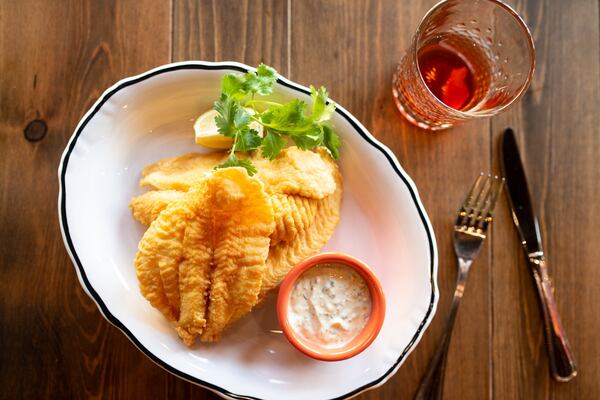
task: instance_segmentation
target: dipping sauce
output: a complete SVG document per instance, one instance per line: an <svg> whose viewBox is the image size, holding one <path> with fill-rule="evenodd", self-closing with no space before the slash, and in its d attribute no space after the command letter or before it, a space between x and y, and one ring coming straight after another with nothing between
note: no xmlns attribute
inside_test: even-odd
<svg viewBox="0 0 600 400"><path fill-rule="evenodd" d="M325 348L340 348L349 343L364 329L371 315L372 301L369 288L362 276L351 267L341 263L325 263L314 266L303 273L298 278L290 294L288 313L288 320L293 330L309 341Z"/></svg>

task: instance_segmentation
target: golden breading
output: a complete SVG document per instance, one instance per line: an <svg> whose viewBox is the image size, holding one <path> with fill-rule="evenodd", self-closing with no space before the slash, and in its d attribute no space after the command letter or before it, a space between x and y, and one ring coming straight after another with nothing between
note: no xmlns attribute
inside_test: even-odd
<svg viewBox="0 0 600 400"><path fill-rule="evenodd" d="M153 190L132 198L132 199L129 205L136 220L137 220L143 224L148 225L157 218L161 211L165 209L169 204L180 199L184 196L185 192L174 190Z"/></svg>
<svg viewBox="0 0 600 400"><path fill-rule="evenodd" d="M269 199L265 193L261 181L248 177L245 170L240 168L229 168L216 171L208 180L210 199L211 218L213 222L213 230L214 252L209 305L207 315L207 325L201 336L202 341L217 341L226 327L250 311L256 304L266 266L265 262L269 251L269 237L274 229L273 212ZM245 175L246 179L240 179L239 175Z"/></svg>
<svg viewBox="0 0 600 400"><path fill-rule="evenodd" d="M281 152L277 159L272 162L263 158L258 152L252 158L259 171L257 175L265 184L265 190L272 194L271 198L275 214L276 228L271 237L271 247L282 241L290 241L303 229L308 228L314 218L317 202L313 199L319 199L332 193L335 189L334 171L337 170L337 166L325 151L318 150L314 152L301 150L296 147L289 147ZM198 153L190 153L182 156L161 160L145 168L140 185L153 187L157 189L171 189L150 191L133 199L130 204L134 217L142 223L149 224L168 204L170 199L174 200L181 196L180 192L173 189L186 190L195 180L200 179L213 169L216 164L224 159L223 153L202 154Z"/></svg>
<svg viewBox="0 0 600 400"><path fill-rule="evenodd" d="M320 149L315 151L301 150L293 146L281 151L275 160L271 161L262 157L258 151L251 158L258 171L258 178L264 183L266 192L296 195L295 194L310 198L321 199L333 193L336 187L333 172L335 164L327 152ZM227 153L211 153L207 154L189 153L181 156L163 159L144 168L139 186L162 190L177 190L184 191L200 180L217 165L224 161Z"/></svg>
<svg viewBox="0 0 600 400"><path fill-rule="evenodd" d="M291 241L300 232L308 228L313 222L316 212L319 200L304 197L297 195L273 194L270 196L273 207L275 222L275 229L271 237L271 246L275 246L282 241Z"/></svg>
<svg viewBox="0 0 600 400"><path fill-rule="evenodd" d="M228 155L225 153L210 153L206 154L194 153L190 153L179 156L162 159L157 162L145 167L142 173L143 178L140 181L140 186L163 190L172 190L187 191L191 186L200 181L217 165L223 162Z"/></svg>
<svg viewBox="0 0 600 400"><path fill-rule="evenodd" d="M169 205L151 225L142 238L138 246L138 250L134 262L141 292L152 305L160 311L170 320L174 321L179 318L179 294L177 269L180 261L184 256L184 251L182 243L187 225L194 215L191 205L185 198ZM201 187L187 193L185 197L190 198L201 195Z"/></svg>
<svg viewBox="0 0 600 400"><path fill-rule="evenodd" d="M293 146L282 150L280 154L273 160L264 159L258 152L253 156L252 160L256 166L259 179L264 182L267 192L276 193L299 195L309 198L321 199L333 193L336 188L336 183L333 177L333 167L335 163L330 162L331 158L325 151L305 151Z"/></svg>
<svg viewBox="0 0 600 400"><path fill-rule="evenodd" d="M228 168L213 172L194 186L179 200L169 204L152 223L140 242L135 264L142 294L170 320L177 321L177 332L187 345L191 345L197 336L206 341L217 340L227 326L251 310L256 303L265 269L265 263L269 249L270 236L274 228L273 209L261 182L249 176L244 168ZM211 302L207 308L207 295Z"/></svg>
<svg viewBox="0 0 600 400"><path fill-rule="evenodd" d="M209 195L209 189L206 182L201 182L197 188L192 188L189 192L196 191L195 195L189 197L186 195L186 202L193 211L193 215L188 221L182 241L182 245L185 252L185 256L179 265L178 278L180 297L180 311L176 331L186 345L191 346L206 326L208 317L206 313L208 298L211 282L212 263L214 250L214 245L212 238L213 223L208 212L210 206Z"/></svg>
<svg viewBox="0 0 600 400"><path fill-rule="evenodd" d="M271 247L282 241L290 241L296 236L298 232L309 227L313 220L316 212L318 200L303 197L295 195L274 194L270 196L274 213L275 221L275 229L271 235ZM143 224L149 225L169 204L182 198L186 192L171 190L156 190L147 192L132 199L130 205L133 214L136 219Z"/></svg>
<svg viewBox="0 0 600 400"><path fill-rule="evenodd" d="M340 217L340 207L342 195L342 177L336 167L333 175L335 179L337 188L335 192L322 200L318 202L315 216L313 222L307 229L303 230L290 242L282 242L270 249L267 261L267 268L262 284L260 296L261 301L267 295L269 291L277 287L293 266L304 259L317 253L327 242L333 233Z"/></svg>
<svg viewBox="0 0 600 400"><path fill-rule="evenodd" d="M226 157L223 153L203 154L194 153L162 160L145 168L140 185L155 189L132 199L130 205L135 218L150 226L140 242L134 263L142 294L171 321L175 322L177 333L186 345L191 346L197 338L206 342L217 341L226 328L249 312L277 286L294 265L319 251L330 238L339 220L342 191L342 178L337 165L323 148L306 152L290 146L273 161L265 160L257 153L251 157L259 172L251 178L243 168L213 169Z"/></svg>

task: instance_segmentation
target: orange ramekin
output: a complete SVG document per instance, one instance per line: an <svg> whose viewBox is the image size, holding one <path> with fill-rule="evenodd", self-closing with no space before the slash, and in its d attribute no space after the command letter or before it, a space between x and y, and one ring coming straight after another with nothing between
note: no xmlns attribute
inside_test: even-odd
<svg viewBox="0 0 600 400"><path fill-rule="evenodd" d="M315 255L306 259L294 267L287 275L280 287L277 302L277 316L283 332L292 345L305 354L313 358L324 361L337 361L351 358L364 350L372 343L379 333L383 324L385 316L385 299L380 282L370 267L356 258L343 253L329 252ZM372 304L371 314L367 323L361 333L349 343L339 348L324 348L305 339L293 330L287 318L290 296L296 281L302 273L318 264L324 263L340 263L355 269L366 282L370 292Z"/></svg>

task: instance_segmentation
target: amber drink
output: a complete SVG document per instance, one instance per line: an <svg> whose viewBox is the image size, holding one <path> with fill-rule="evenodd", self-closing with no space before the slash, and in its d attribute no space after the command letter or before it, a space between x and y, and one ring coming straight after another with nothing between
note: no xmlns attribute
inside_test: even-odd
<svg viewBox="0 0 600 400"><path fill-rule="evenodd" d="M473 118L490 116L499 113L515 102L525 91L529 85L534 68L535 53L532 38L526 25L514 10L498 0L446 0L434 6L423 19L412 41L411 45L398 66L393 78L393 95L399 110L410 122L424 129L435 130L444 129Z"/></svg>

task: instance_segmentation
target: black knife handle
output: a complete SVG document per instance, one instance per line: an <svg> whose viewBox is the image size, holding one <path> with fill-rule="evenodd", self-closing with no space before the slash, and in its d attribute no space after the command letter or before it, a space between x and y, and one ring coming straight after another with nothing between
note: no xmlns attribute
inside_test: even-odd
<svg viewBox="0 0 600 400"><path fill-rule="evenodd" d="M577 370L575 360L559 316L553 294L552 286L549 277L543 256L529 257L529 263L531 267L537 288L543 313L547 345L551 372L555 380L562 382L568 382L577 375Z"/></svg>

